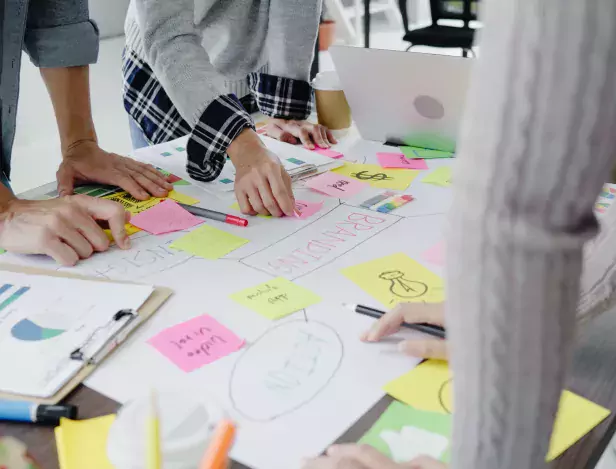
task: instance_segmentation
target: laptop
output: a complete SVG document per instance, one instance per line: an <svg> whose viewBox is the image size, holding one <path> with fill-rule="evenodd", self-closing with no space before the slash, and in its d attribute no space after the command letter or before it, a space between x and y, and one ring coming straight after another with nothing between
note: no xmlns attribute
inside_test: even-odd
<svg viewBox="0 0 616 469"><path fill-rule="evenodd" d="M330 52L351 110L353 118L363 138L369 140L454 152L464 106L473 60L460 57L332 45Z"/></svg>

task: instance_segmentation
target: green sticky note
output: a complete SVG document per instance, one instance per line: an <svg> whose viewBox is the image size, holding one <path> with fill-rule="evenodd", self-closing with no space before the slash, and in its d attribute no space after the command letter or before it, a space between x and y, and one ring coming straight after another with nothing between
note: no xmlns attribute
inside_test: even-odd
<svg viewBox="0 0 616 469"><path fill-rule="evenodd" d="M420 182L436 185L443 187L449 187L451 184L452 172L451 167L440 167L433 171Z"/></svg>
<svg viewBox="0 0 616 469"><path fill-rule="evenodd" d="M0 255L6 253L6 250L0 248Z"/></svg>
<svg viewBox="0 0 616 469"><path fill-rule="evenodd" d="M249 240L239 237L225 231L207 225L203 225L173 242L170 246L171 248L181 250L202 258L209 259L218 259L249 242Z"/></svg>
<svg viewBox="0 0 616 469"><path fill-rule="evenodd" d="M321 298L309 290L297 285L283 277L279 277L269 281L241 291L230 296L235 301L239 303L269 319L277 319L305 308L321 301Z"/></svg>
<svg viewBox="0 0 616 469"><path fill-rule="evenodd" d="M432 412L421 411L400 402L394 401L386 410L368 432L360 439L359 443L368 444L399 463L410 461L416 457L424 454L448 463L450 455L450 440L452 421L451 415Z"/></svg>
<svg viewBox="0 0 616 469"><path fill-rule="evenodd" d="M412 159L429 159L450 158L455 157L453 153L444 151L427 149L425 148L410 146L401 146L400 149L407 158Z"/></svg>

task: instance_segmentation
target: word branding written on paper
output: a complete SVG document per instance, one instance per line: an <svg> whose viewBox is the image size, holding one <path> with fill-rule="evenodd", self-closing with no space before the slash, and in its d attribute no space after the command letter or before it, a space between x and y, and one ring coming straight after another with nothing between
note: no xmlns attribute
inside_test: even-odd
<svg viewBox="0 0 616 469"><path fill-rule="evenodd" d="M282 241L244 259L243 263L275 275L284 277L292 280L308 273L332 261L393 224L399 219L394 216L383 214L376 215L373 211L341 205L326 215Z"/></svg>

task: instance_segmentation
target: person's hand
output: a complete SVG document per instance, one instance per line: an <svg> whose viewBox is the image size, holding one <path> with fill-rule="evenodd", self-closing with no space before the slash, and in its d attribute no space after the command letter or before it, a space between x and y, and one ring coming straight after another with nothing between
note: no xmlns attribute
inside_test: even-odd
<svg viewBox="0 0 616 469"><path fill-rule="evenodd" d="M69 147L63 155L63 160L57 173L58 191L61 196L73 194L75 183L93 182L118 186L127 191L134 197L140 200L147 200L152 195L156 197L166 197L173 188L164 175L159 172L152 166L113 153L109 153L101 149L96 142L87 140Z"/></svg>
<svg viewBox="0 0 616 469"><path fill-rule="evenodd" d="M328 148L333 144L338 143L330 130L325 126L304 121L277 119L270 119L266 126L267 135L271 137L290 144L296 144L300 142L307 148L312 150L317 146L323 148Z"/></svg>
<svg viewBox="0 0 616 469"><path fill-rule="evenodd" d="M375 449L367 445L345 444L332 446L326 451L326 455L308 460L304 462L302 469L447 469L447 465L430 457L425 456L421 456L407 463L396 463Z"/></svg>
<svg viewBox="0 0 616 469"><path fill-rule="evenodd" d="M293 216L295 212L295 202L292 189L292 180L277 156L267 149L252 129L244 129L240 135L232 142L227 151L236 169L235 186L235 193L242 213L251 214L272 215L278 217L285 215Z"/></svg>
<svg viewBox="0 0 616 469"><path fill-rule="evenodd" d="M361 340L368 342L376 342L399 331L403 322L412 323L427 323L440 326L444 326L444 303L401 303L374 323L371 328L362 335ZM401 341L398 348L406 354L419 357L446 360L448 355L446 340L424 338Z"/></svg>
<svg viewBox="0 0 616 469"><path fill-rule="evenodd" d="M51 200L33 201L14 199L6 202L0 215L0 247L8 251L25 254L46 254L62 265L73 266L81 259L89 258L93 253L108 250L110 241L96 220L107 223L116 243L121 249L127 249L131 246L125 230L125 223L129 221L130 215L121 204L107 200L94 198L82 195L74 195Z"/></svg>

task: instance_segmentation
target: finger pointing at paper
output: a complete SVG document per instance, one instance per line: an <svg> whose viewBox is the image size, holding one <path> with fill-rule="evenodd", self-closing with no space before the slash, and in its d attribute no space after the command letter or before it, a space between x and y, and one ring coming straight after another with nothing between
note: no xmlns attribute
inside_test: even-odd
<svg viewBox="0 0 616 469"><path fill-rule="evenodd" d="M426 323L440 326L444 326L444 303L400 303L372 325L372 327L361 336L361 340L368 342L376 342L397 332L401 329L403 322L412 323ZM411 339L400 342L399 347L400 351L409 355L420 357L446 360L448 356L447 349L447 342L443 339L421 338Z"/></svg>

